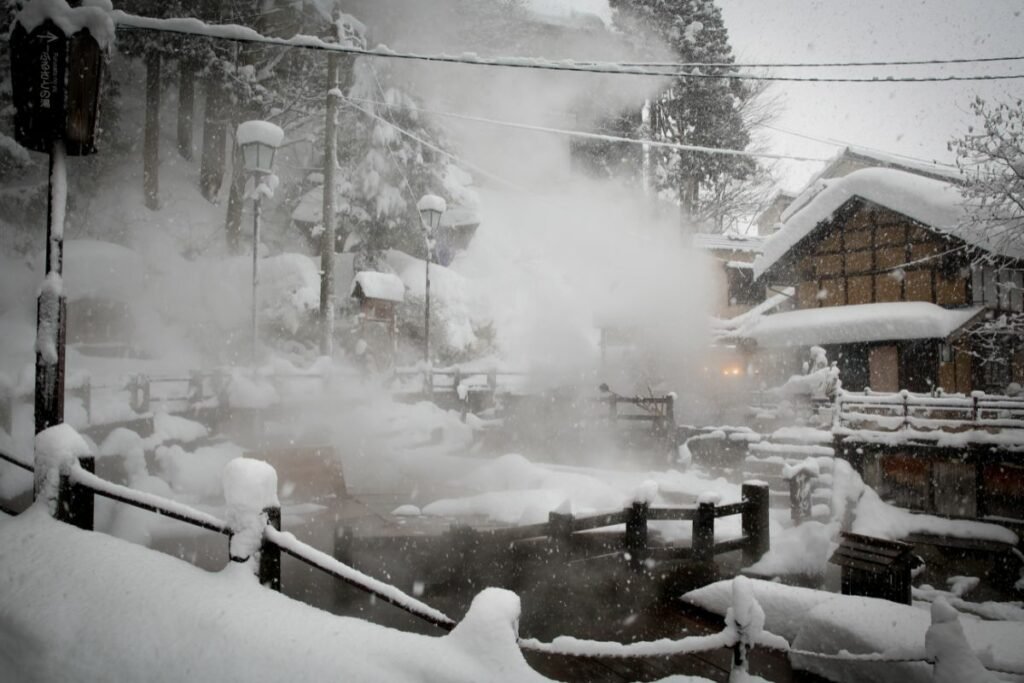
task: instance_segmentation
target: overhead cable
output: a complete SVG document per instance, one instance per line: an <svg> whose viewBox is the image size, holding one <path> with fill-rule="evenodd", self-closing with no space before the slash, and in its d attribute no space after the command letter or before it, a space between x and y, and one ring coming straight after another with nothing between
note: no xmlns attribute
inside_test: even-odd
<svg viewBox="0 0 1024 683"><path fill-rule="evenodd" d="M817 162L828 161L824 158L809 157L738 150L633 138L581 131L548 127L474 116L450 112L439 111L406 105L413 109L424 113L475 122L538 132L613 142L621 142L684 151L735 156ZM349 102L360 102L381 106L388 106L384 103L369 99L346 97Z"/></svg>
<svg viewBox="0 0 1024 683"><path fill-rule="evenodd" d="M970 75L955 75L924 77L795 77L754 74L707 74L690 71L664 71L641 67L631 67L612 62L584 63L568 60L552 60L541 58L511 57L481 57L472 53L457 55L398 52L382 46L371 50L354 46L328 42L314 36L300 35L285 39L262 35L250 28L237 25L216 25L189 18L157 19L142 17L115 10L112 14L116 25L121 29L192 35L244 43L264 44L332 52L375 58L398 59L440 63L569 72L658 77L792 82L849 83L912 83L1024 79L1024 74Z"/></svg>

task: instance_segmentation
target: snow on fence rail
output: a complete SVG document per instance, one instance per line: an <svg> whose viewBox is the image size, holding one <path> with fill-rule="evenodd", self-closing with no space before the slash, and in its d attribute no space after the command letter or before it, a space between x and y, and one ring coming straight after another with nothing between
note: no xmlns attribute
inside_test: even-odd
<svg viewBox="0 0 1024 683"><path fill-rule="evenodd" d="M224 486L227 503L227 521L181 503L107 481L93 473L94 460L88 453L88 446L69 425L58 425L37 435L37 451L42 436L42 451L35 466L0 451L0 459L35 473L37 498L43 497L50 501L52 514L59 520L87 530L93 529L93 496L98 495L195 526L228 536L230 560L251 565L261 584L280 591L280 557L283 552L446 630L454 628L454 620L397 588L368 576L280 531L281 511L276 495L277 477L272 467L260 461L245 458L233 459L225 469Z"/></svg>
<svg viewBox="0 0 1024 683"><path fill-rule="evenodd" d="M922 431L963 431L973 429L1024 429L1024 397L993 395L978 391L969 395L955 394L918 394L904 390L900 392L880 394L867 391L860 393L842 391L836 398L834 430L870 428L881 431L917 430Z"/></svg>

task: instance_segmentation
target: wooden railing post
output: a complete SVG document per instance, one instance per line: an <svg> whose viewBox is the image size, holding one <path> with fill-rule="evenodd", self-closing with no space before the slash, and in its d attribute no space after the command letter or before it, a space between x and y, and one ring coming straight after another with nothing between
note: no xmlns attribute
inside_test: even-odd
<svg viewBox="0 0 1024 683"><path fill-rule="evenodd" d="M910 428L910 418L909 393L906 389L901 391L903 413L902 430L906 430Z"/></svg>
<svg viewBox="0 0 1024 683"><path fill-rule="evenodd" d="M624 539L624 547L631 567L638 570L643 566L648 554L648 531L649 503L645 501L634 501L630 507L625 509L626 517L626 525Z"/></svg>
<svg viewBox="0 0 1024 683"><path fill-rule="evenodd" d="M5 384L0 384L0 430L10 435L12 432L14 393L13 388Z"/></svg>
<svg viewBox="0 0 1024 683"><path fill-rule="evenodd" d="M92 408L92 394L91 379L87 376L75 391L82 402L83 408L86 415L86 423L91 424Z"/></svg>
<svg viewBox="0 0 1024 683"><path fill-rule="evenodd" d="M236 458L226 465L223 472L223 486L226 505L226 521L231 533L229 539L229 556L232 562L248 564L260 583L277 591L281 591L280 568L280 549L265 540L265 528L269 525L279 530L281 519L280 503L277 494L277 474L273 467L265 462L249 458Z"/></svg>
<svg viewBox="0 0 1024 683"><path fill-rule="evenodd" d="M768 485L760 481L752 480L743 483L741 489L742 499L745 505L742 513L741 522L743 536L747 539L743 554L744 564L751 564L755 562L770 549L769 512L770 493Z"/></svg>
<svg viewBox="0 0 1024 683"><path fill-rule="evenodd" d="M261 584L279 592L281 591L281 551L278 546L267 542L265 537L260 545L258 579ZM277 530L281 530L281 508L279 504L269 507L264 510L267 520L267 525Z"/></svg>
<svg viewBox="0 0 1024 683"><path fill-rule="evenodd" d="M789 488L791 516L794 525L798 525L812 516L812 503L811 494L814 478L812 474L805 470L801 470L789 479Z"/></svg>
<svg viewBox="0 0 1024 683"><path fill-rule="evenodd" d="M572 513L567 513L549 512L548 535L554 547L555 553L559 555L567 555L571 547L571 538L573 533L574 519Z"/></svg>
<svg viewBox="0 0 1024 683"><path fill-rule="evenodd" d="M694 560L701 562L713 562L714 552L715 512L715 502L703 501L698 504L693 522L691 546Z"/></svg>
<svg viewBox="0 0 1024 683"><path fill-rule="evenodd" d="M191 407L199 403L203 400L203 375L198 371L191 371L188 386L187 400Z"/></svg>
<svg viewBox="0 0 1024 683"><path fill-rule="evenodd" d="M34 446L34 498L47 500L51 515L56 519L87 530L92 530L94 518L93 507L94 495L91 491L72 482L71 471L77 464L87 471L94 472L95 464L88 443L69 425L61 423L36 434Z"/></svg>
<svg viewBox="0 0 1024 683"><path fill-rule="evenodd" d="M62 472L60 476L60 488L58 508L56 518L84 530L94 530L94 503L95 497L92 490L71 481L70 472ZM78 457L78 462L81 468L91 474L95 474L95 458L91 455Z"/></svg>

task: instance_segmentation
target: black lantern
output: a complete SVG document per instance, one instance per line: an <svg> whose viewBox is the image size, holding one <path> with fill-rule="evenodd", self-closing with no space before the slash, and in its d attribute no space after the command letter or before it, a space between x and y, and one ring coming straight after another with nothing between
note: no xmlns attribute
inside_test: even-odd
<svg viewBox="0 0 1024 683"><path fill-rule="evenodd" d="M85 28L68 37L52 20L46 20L30 32L16 21L10 39L13 95L15 107L15 139L25 148L40 152L49 152L55 141L64 140L67 155L78 156L96 153L95 143L98 118L103 52L95 37Z"/></svg>
<svg viewBox="0 0 1024 683"><path fill-rule="evenodd" d="M241 123L238 127L236 133L236 140L242 151L245 168L249 174L262 175L271 173L276 150L282 143L284 136L283 130L278 126L270 122L259 120L252 120Z"/></svg>
<svg viewBox="0 0 1024 683"><path fill-rule="evenodd" d="M421 220L424 227L428 233L432 233L437 229L440 224L441 218L446 210L446 203L444 199L435 195L427 194L422 197L417 204L417 208L420 214Z"/></svg>

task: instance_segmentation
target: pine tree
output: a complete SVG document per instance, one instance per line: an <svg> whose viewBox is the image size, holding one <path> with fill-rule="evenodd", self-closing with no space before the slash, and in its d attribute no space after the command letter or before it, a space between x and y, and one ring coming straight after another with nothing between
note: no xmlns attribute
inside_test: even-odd
<svg viewBox="0 0 1024 683"><path fill-rule="evenodd" d="M343 220L348 231L358 239L367 267L380 267L383 250L395 248L417 255L425 255L425 245L416 204L421 195L432 193L452 200L444 181L450 160L413 137L441 148L445 147L440 134L417 110L418 105L414 98L390 83L390 72L367 60L360 60L350 94L356 106L346 107L340 122L339 153L343 192L349 210Z"/></svg>
<svg viewBox="0 0 1024 683"><path fill-rule="evenodd" d="M736 73L733 56L720 10L712 0L611 0L617 28L638 42L638 50L653 34L668 45L682 62L727 65L698 67L691 77L678 77L650 103L650 115L646 131L654 140L717 148L744 149L750 142L749 130L742 113L743 105L754 93L739 79L708 77ZM722 211L715 203L730 193L723 191L727 186L755 175L758 166L751 158L664 149L651 149L651 181L658 194L679 202L691 221L697 223L711 219L711 229L723 227L723 221L713 218ZM638 116L635 130L641 130Z"/></svg>

